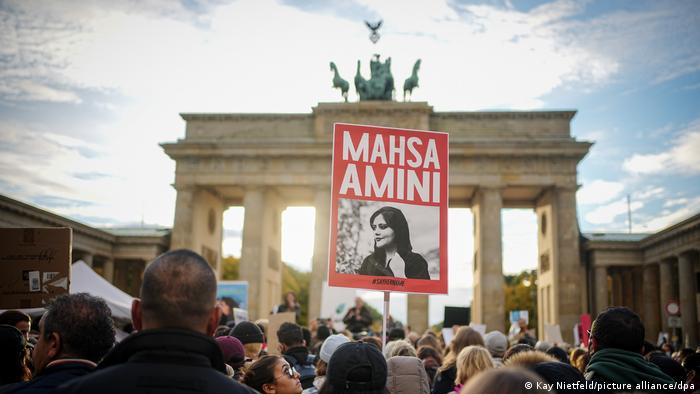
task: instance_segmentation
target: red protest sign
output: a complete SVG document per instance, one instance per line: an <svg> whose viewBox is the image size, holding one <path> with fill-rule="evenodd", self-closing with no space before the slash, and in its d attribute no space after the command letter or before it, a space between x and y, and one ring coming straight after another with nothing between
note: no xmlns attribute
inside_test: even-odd
<svg viewBox="0 0 700 394"><path fill-rule="evenodd" d="M332 181L331 224L328 283L332 286L417 293L447 294L447 227L448 205L448 133L335 123L334 127Z"/></svg>

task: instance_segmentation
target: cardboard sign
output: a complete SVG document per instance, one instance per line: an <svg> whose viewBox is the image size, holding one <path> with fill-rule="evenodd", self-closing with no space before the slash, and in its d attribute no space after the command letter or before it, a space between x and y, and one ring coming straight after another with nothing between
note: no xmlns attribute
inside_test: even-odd
<svg viewBox="0 0 700 394"><path fill-rule="evenodd" d="M279 344L277 336L277 332L281 326L285 322L296 323L296 316L294 312L283 312L275 314L269 316L269 322L267 330L267 348L268 354L273 355L280 355Z"/></svg>
<svg viewBox="0 0 700 394"><path fill-rule="evenodd" d="M341 332L345 329L345 325L343 319L348 310L354 306L353 302L356 296L356 290L347 288L333 287L328 286L327 281L322 281L322 288L321 311L321 318L330 318L336 331Z"/></svg>
<svg viewBox="0 0 700 394"><path fill-rule="evenodd" d="M560 326L557 323L556 325L550 324L544 324L545 337L545 341L547 341L554 345L562 345L564 342L563 338L562 338Z"/></svg>
<svg viewBox="0 0 700 394"><path fill-rule="evenodd" d="M328 281L330 286L416 293L447 294L448 141L448 133L420 131L336 123L334 129L332 180L331 225Z"/></svg>
<svg viewBox="0 0 700 394"><path fill-rule="evenodd" d="M70 281L72 230L68 228L0 228L0 309L17 309L42 307L50 300L59 295L68 293Z"/></svg>

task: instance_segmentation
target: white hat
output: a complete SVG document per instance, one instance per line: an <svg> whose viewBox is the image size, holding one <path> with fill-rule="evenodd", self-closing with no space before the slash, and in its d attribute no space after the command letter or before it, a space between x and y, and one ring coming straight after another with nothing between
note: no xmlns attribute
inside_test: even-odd
<svg viewBox="0 0 700 394"><path fill-rule="evenodd" d="M341 334L336 334L328 337L323 343L320 349L319 356L322 361L328 363L336 348L345 343L350 342L350 340L345 336Z"/></svg>

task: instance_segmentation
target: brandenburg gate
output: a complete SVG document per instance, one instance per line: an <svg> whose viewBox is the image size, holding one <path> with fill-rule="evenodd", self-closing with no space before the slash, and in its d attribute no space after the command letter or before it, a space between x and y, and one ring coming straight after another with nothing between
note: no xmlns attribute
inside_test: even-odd
<svg viewBox="0 0 700 394"><path fill-rule="evenodd" d="M281 213L288 206L314 206L316 210L309 318L319 317L322 283L326 279L329 249L331 140L333 122L340 122L448 132L450 141L449 206L472 208L474 220L474 255L472 321L487 324L487 329L504 331L505 305L502 267L501 208L527 208L536 211L538 227L538 333L542 333L544 323L561 325L565 340L572 343L570 329L589 308L585 272L580 260L579 235L576 211L577 166L592 144L575 140L570 134L570 123L575 111L486 112L437 112L425 102L362 101L351 103L320 103L308 114L247 114L243 113L199 114L181 114L186 123L185 138L161 146L176 163L175 188L177 192L175 219L170 248L189 248L201 253L218 270L221 256L223 211L230 206L244 206L244 218L240 279L249 281L249 314L254 319L267 316L274 305L281 301ZM428 295L408 295L408 324L419 333L428 327ZM467 264L467 261L450 261L449 264Z"/></svg>

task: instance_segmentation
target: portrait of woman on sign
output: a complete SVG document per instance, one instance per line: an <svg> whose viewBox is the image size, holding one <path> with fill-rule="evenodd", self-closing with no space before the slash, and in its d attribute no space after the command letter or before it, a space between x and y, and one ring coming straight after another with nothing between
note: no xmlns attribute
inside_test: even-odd
<svg viewBox="0 0 700 394"><path fill-rule="evenodd" d="M370 227L373 233L374 249L372 253L364 259L360 268L357 273L362 275L385 276L413 279L430 279L427 262L422 255L414 252L411 243L408 223L402 211L394 207L386 206L375 211L370 218Z"/></svg>

